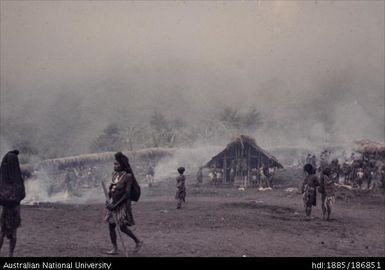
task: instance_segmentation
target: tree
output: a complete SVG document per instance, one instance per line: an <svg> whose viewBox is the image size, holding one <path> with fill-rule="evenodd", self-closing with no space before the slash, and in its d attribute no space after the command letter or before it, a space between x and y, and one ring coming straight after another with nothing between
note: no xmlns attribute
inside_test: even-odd
<svg viewBox="0 0 385 270"><path fill-rule="evenodd" d="M123 136L121 131L117 125L118 124L112 123L110 124L109 124L95 140L90 147L92 152L116 151L119 151L124 147L125 143L124 136Z"/></svg>
<svg viewBox="0 0 385 270"><path fill-rule="evenodd" d="M250 107L248 111L243 115L241 119L241 123L243 128L249 130L253 130L259 127L262 123L262 118L260 112L258 112L256 108L252 107Z"/></svg>
<svg viewBox="0 0 385 270"><path fill-rule="evenodd" d="M151 127L156 131L161 132L169 129L169 127L170 123L162 113L157 111L154 111L151 117L150 122Z"/></svg>
<svg viewBox="0 0 385 270"><path fill-rule="evenodd" d="M142 129L136 125L134 125L127 127L126 130L125 144L127 149L131 151L134 150L134 143L138 141L138 137L140 137L142 132Z"/></svg>
<svg viewBox="0 0 385 270"><path fill-rule="evenodd" d="M259 127L262 123L262 118L260 112L254 107L250 107L247 112L243 113L240 112L236 109L232 108L228 106L223 109L223 110L219 115L219 119L221 123L231 131L247 131L254 130Z"/></svg>
<svg viewBox="0 0 385 270"><path fill-rule="evenodd" d="M174 125L180 125L182 122L168 120L164 115L160 112L155 111L152 115L150 121L150 125L152 129L151 135L152 141L154 147L164 146L171 147L175 146L176 142L176 137L177 133Z"/></svg>
<svg viewBox="0 0 385 270"><path fill-rule="evenodd" d="M237 110L232 108L228 106L226 106L219 116L219 120L226 126L230 128L238 129L240 126L240 117Z"/></svg>

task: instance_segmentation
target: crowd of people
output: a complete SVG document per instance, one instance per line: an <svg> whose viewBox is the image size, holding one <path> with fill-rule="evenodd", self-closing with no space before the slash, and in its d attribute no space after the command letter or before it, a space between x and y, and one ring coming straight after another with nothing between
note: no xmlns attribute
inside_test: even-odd
<svg viewBox="0 0 385 270"><path fill-rule="evenodd" d="M215 166L211 167L208 175L210 183L214 185L220 184L228 182L231 183L240 182L239 184L244 188L248 187L255 188L272 188L273 186L272 180L275 173L277 169L275 167L271 167L262 164L261 167L256 167L250 168L242 166L230 166L227 171L227 181L224 178L225 176L223 168L219 168ZM202 183L203 179L202 168L199 168L197 175L197 183Z"/></svg>
<svg viewBox="0 0 385 270"><path fill-rule="evenodd" d="M377 187L385 188L385 163L368 154L357 155L351 154L350 158L344 160L341 167L339 160L331 157L331 152L323 151L318 162L316 156L308 153L304 170L307 174L302 184L302 190L306 216L310 221L312 207L317 205L317 192L321 195L323 219L331 220L332 207L335 201L336 184L349 185L355 188L371 190ZM128 158L122 152L116 152L111 181L106 189L106 211L105 220L108 224L112 248L107 254L118 254L116 228L131 238L135 243L135 253L142 249L143 243L133 232L129 227L135 224L131 207L132 201L138 201L140 194L140 187L131 168ZM26 175L20 168L18 157L19 151L14 150L7 153L3 158L1 163L0 192L0 203L3 207L0 222L0 250L6 236L10 241L9 256L13 256L16 243L16 231L20 224L20 203L25 197L24 178L33 178L36 172ZM78 168L66 168L63 184L68 193L75 196L79 189L79 184L89 188L99 186L102 182L100 178L106 175L99 173L97 167L82 167ZM236 176L247 177L247 181L253 186L267 188L272 186L272 177L276 168L270 168L265 164L258 168L253 168L245 171L241 165L237 172L237 166L229 167L229 178L234 181ZM176 178L176 208L181 209L186 200L186 177L184 176L185 168L180 166L177 170L179 174ZM224 169L213 167L210 171L209 175L213 183L219 183L223 181ZM150 166L146 173L150 188L153 182L154 169ZM203 183L203 168L199 168L197 175L197 183Z"/></svg>
<svg viewBox="0 0 385 270"><path fill-rule="evenodd" d="M385 163L378 155L367 153L357 154L353 152L348 159L343 152L341 165L338 158L332 158L332 152L325 150L320 155L319 165L316 156L310 153L306 157L304 169L307 175L303 181L301 189L303 196L306 217L311 220L311 208L317 204L317 193L320 193L322 197L322 210L324 219L330 220L331 211L335 200L335 192L337 185L341 185L348 186L353 189L371 191L380 188L385 190Z"/></svg>
<svg viewBox="0 0 385 270"><path fill-rule="evenodd" d="M309 153L305 160L305 164L309 164L318 170L321 174L324 168L329 168L331 174L330 176L336 184L337 183L347 185L359 189L371 190L379 188L385 188L385 161L378 157L374 154L366 153L361 154L352 152L348 158L344 152L340 158L332 157L333 155L331 151L324 150L320 155L319 163L317 160L316 156Z"/></svg>

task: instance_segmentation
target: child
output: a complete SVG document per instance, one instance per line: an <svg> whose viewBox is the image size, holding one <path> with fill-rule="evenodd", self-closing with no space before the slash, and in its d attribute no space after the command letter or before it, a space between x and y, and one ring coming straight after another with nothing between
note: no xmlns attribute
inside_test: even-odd
<svg viewBox="0 0 385 270"><path fill-rule="evenodd" d="M186 191L185 184L185 177L183 174L185 170L185 168L183 167L179 167L181 168L178 168L179 175L176 179L177 183L177 190L176 194L177 204L177 209L181 209L182 202L185 202Z"/></svg>

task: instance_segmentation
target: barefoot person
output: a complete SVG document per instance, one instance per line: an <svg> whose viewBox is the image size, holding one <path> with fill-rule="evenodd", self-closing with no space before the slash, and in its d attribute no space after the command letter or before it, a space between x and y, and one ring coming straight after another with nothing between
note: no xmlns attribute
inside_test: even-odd
<svg viewBox="0 0 385 270"><path fill-rule="evenodd" d="M5 235L9 240L9 257L13 257L14 251L16 244L16 235L17 229L20 225L21 221L20 214L20 201L25 198L25 192L24 181L21 175L18 156L19 152L18 150L14 150L7 153L2 160L0 170L0 203L3 207L0 223L1 224L0 241L0 249L2 247Z"/></svg>
<svg viewBox="0 0 385 270"><path fill-rule="evenodd" d="M182 205L182 202L185 202L186 191L185 184L185 177L183 174L185 170L185 168L183 167L179 167L181 168L178 168L179 175L176 179L177 185L176 200L177 198L177 209L181 209Z"/></svg>
<svg viewBox="0 0 385 270"><path fill-rule="evenodd" d="M331 176L331 168L327 167L323 169L323 174L321 179L320 188L320 192L322 195L322 205L323 219L330 221L331 209L335 201L335 186L333 178Z"/></svg>
<svg viewBox="0 0 385 270"><path fill-rule="evenodd" d="M304 180L303 184L302 185L302 190L305 209L306 218L309 220L311 219L311 214L312 206L316 206L316 189L318 185L319 187L319 182L317 176L315 175L316 171L316 169L310 164L305 164L304 169L307 173L308 174Z"/></svg>
<svg viewBox="0 0 385 270"><path fill-rule="evenodd" d="M111 202L107 201L106 204L107 211L105 220L109 223L110 238L113 246L112 250L106 252L111 255L114 254L118 254L117 241L117 237L115 229L118 224L120 230L134 240L136 245L134 251L135 254L140 250L143 244L129 228L131 226L135 224L132 213L131 204L131 198L133 186L133 182L136 181L135 177L130 166L128 158L120 152L115 154L114 171L112 175L112 182L109 188L109 197L111 198Z"/></svg>
<svg viewBox="0 0 385 270"><path fill-rule="evenodd" d="M149 166L146 173L146 177L148 184L149 188L150 186L151 188L154 183L154 169L150 164Z"/></svg>

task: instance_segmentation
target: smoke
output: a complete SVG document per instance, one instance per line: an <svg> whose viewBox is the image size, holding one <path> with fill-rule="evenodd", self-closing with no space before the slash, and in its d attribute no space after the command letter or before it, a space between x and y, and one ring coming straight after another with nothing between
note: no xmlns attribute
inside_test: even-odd
<svg viewBox="0 0 385 270"><path fill-rule="evenodd" d="M12 150L10 145L2 135L0 135L0 151L1 159L8 151Z"/></svg>
<svg viewBox="0 0 385 270"><path fill-rule="evenodd" d="M65 187L57 188L60 187L60 181L61 180L59 176L50 175L43 170L39 170L41 171L34 172L35 176L26 180L24 183L25 184L26 196L22 202L22 204L27 205L31 205L43 203L55 203L78 204L87 204L102 203L105 201L105 197L103 191L101 187L95 187L84 189L79 189L76 194L68 193Z"/></svg>
<svg viewBox="0 0 385 270"><path fill-rule="evenodd" d="M224 149L224 147L220 147L209 145L202 145L192 148L181 148L176 151L172 158L168 158L160 161L155 168L155 181L169 180L170 178L178 175L177 168L182 167L186 168L185 175L191 175L194 177L199 167L204 165L214 156L220 151Z"/></svg>
<svg viewBox="0 0 385 270"><path fill-rule="evenodd" d="M378 114L373 115L366 109L356 101L354 102L342 104L336 108L336 120L334 124L333 129L335 133L339 138L343 138L346 141L352 141L358 138L365 138L368 131L372 133L374 138L381 142L384 142L384 123L380 124L383 119L383 114L382 116L380 109ZM356 116L354 117L344 117L348 115Z"/></svg>
<svg viewBox="0 0 385 270"><path fill-rule="evenodd" d="M63 191L60 195L53 198L49 195L49 180L46 173L39 173L39 177L37 178L31 179L24 182L25 186L26 194L26 198L21 202L24 204L32 204L44 202L55 202L63 200L66 197Z"/></svg>
<svg viewBox="0 0 385 270"><path fill-rule="evenodd" d="M240 110L253 106L261 113L264 123L252 135L262 147L292 146L311 147L315 144L344 143L361 138L384 141L384 1L363 2L293 1L230 2L76 2L68 1L51 2L1 1L1 66L0 127L3 152L3 138L11 144L29 139L43 157L58 157L86 153L94 140L109 123L118 122L123 126L146 125L153 111L160 111L172 119L183 118L188 127L200 124L202 119L214 119L227 106ZM169 162L170 171L179 162ZM236 134L223 134L228 137Z"/></svg>
<svg viewBox="0 0 385 270"><path fill-rule="evenodd" d="M53 195L50 194L51 188L53 184L53 179L49 177L45 171L39 171L38 174L35 171L35 177L27 180L23 183L25 184L26 196L22 203L25 204L32 204L52 202L61 202L65 201L68 197L65 191L59 192Z"/></svg>
<svg viewBox="0 0 385 270"><path fill-rule="evenodd" d="M43 203L55 203L78 204L86 204L103 203L105 200L102 189L100 188L94 188L86 189L82 190L80 194L76 196L70 194L66 191L62 191L51 194L49 193L49 189L50 185L47 181L39 177L39 178L26 181L25 183L26 193L26 198L22 202L22 204L27 205L31 205Z"/></svg>

